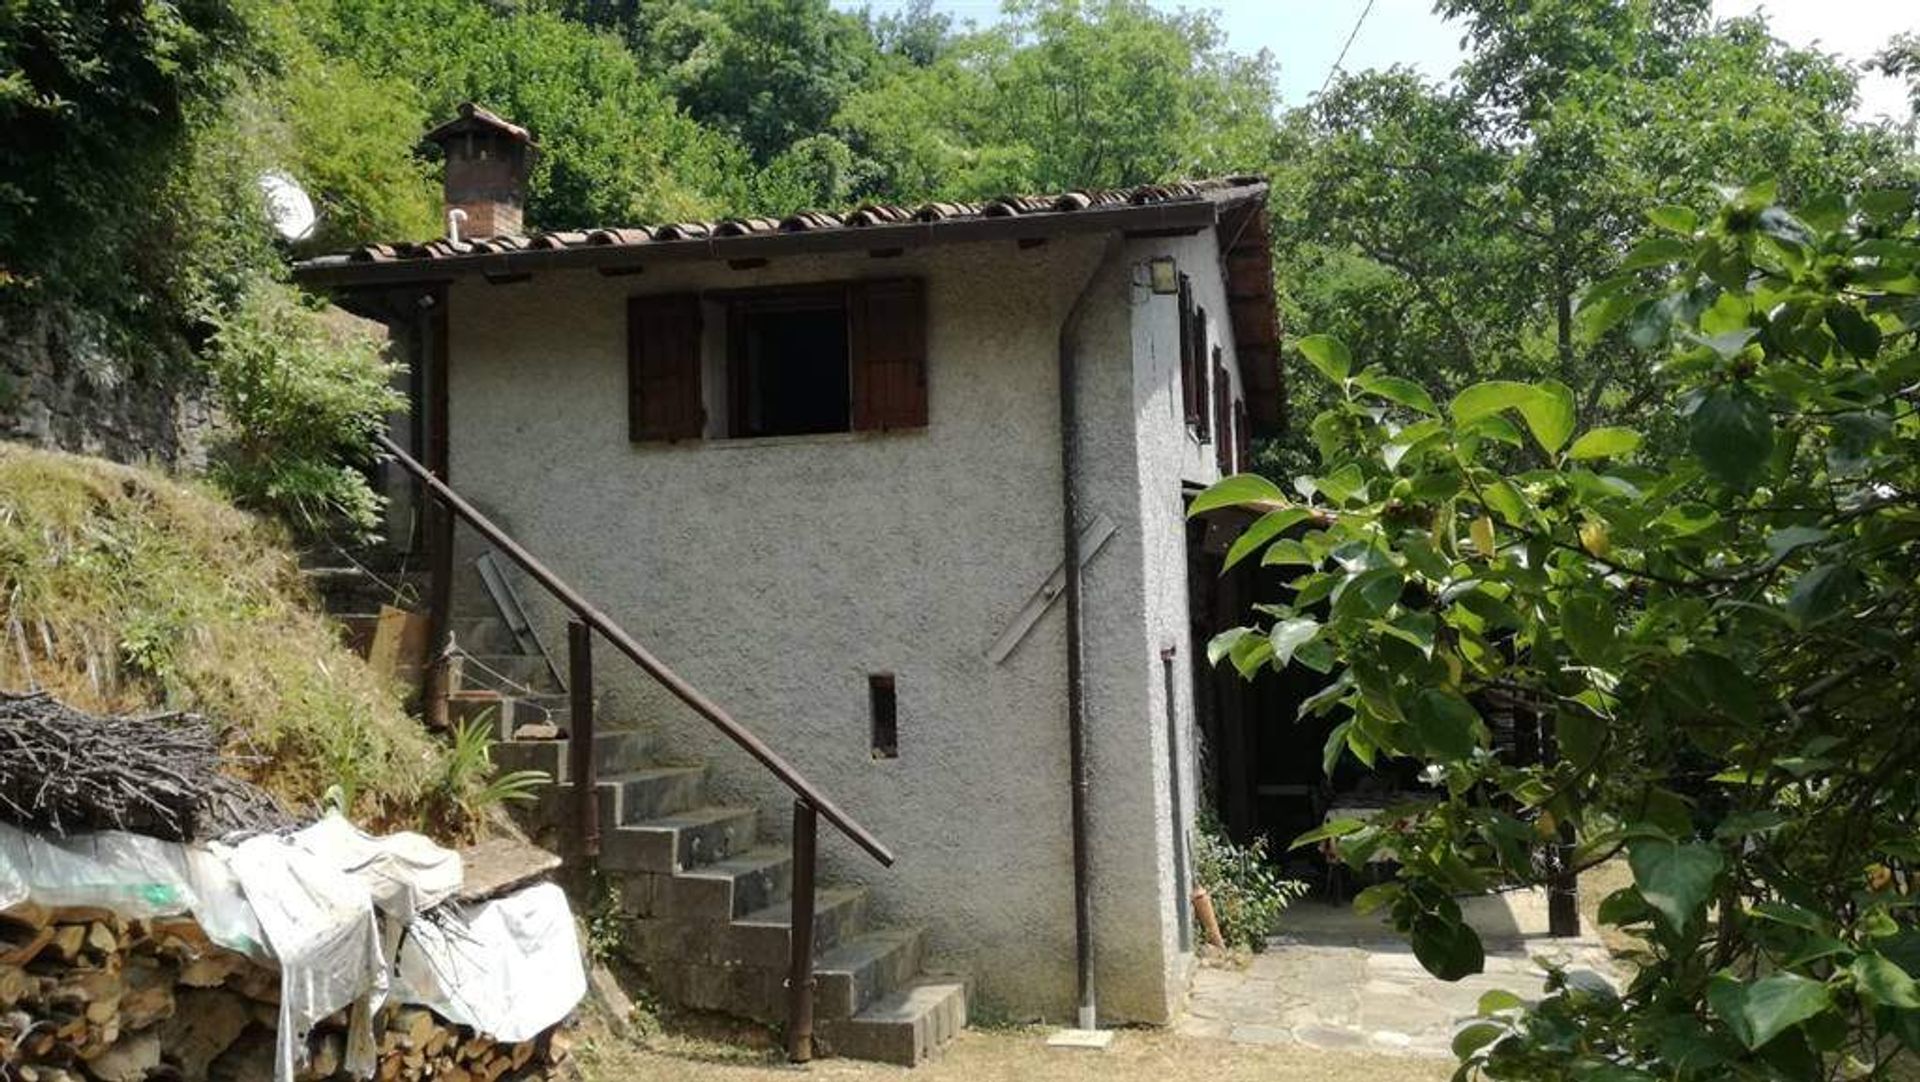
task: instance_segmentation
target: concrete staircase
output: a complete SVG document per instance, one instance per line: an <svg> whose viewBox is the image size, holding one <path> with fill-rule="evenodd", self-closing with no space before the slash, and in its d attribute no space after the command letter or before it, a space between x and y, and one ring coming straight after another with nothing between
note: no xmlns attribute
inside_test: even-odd
<svg viewBox="0 0 1920 1082"><path fill-rule="evenodd" d="M757 808L714 803L708 798L706 766L657 762L647 733L626 729L596 734L602 870L614 883L628 927L625 950L645 972L656 995L678 1005L777 1025L784 1020L792 917L793 860L787 841L763 835ZM822 885L816 890L814 922L816 1043L823 1053L911 1066L932 1057L966 1025L967 989L963 977L928 972L925 930L874 925L865 888ZM551 844L571 836L574 788L568 777L568 739L504 739L493 751L501 769L540 769L556 779L523 814L536 839ZM517 725L558 716L511 701L504 724Z"/></svg>
<svg viewBox="0 0 1920 1082"><path fill-rule="evenodd" d="M776 1025L784 1022L792 915L793 861L787 840L762 831L762 814L754 807L719 804L708 798L706 765L659 762L647 732L602 721L595 741L602 845L600 868L615 886L627 924L624 947L659 997L676 1005ZM815 956L815 1044L820 1053L912 1066L931 1058L967 1025L966 979L930 970L924 929L880 926L871 920L865 888L828 885L816 889L813 937ZM569 772L568 697L553 670L565 671L564 643L546 643L554 662L526 652L500 617L456 613L449 626L457 648L449 709L455 723L484 716L497 734L493 754L499 770L541 770L554 780L515 813L535 840L556 853L573 850L575 805ZM307 573L351 640L369 637L381 604L403 604L427 593L423 574L400 567L341 567L332 561L310 564ZM608 654L602 665L621 663Z"/></svg>

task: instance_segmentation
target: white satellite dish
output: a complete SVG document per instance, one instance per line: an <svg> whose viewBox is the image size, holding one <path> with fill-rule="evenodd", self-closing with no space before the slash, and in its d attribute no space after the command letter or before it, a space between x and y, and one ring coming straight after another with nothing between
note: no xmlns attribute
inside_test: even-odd
<svg viewBox="0 0 1920 1082"><path fill-rule="evenodd" d="M302 240L312 233L317 220L317 213L310 198L292 177L278 171L262 174L258 182L266 200L269 218L276 230L288 241Z"/></svg>

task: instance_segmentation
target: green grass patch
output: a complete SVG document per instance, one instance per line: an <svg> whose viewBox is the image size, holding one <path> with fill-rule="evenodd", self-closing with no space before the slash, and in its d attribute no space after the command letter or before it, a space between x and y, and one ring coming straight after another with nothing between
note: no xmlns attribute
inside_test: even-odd
<svg viewBox="0 0 1920 1082"><path fill-rule="evenodd" d="M444 838L466 834L475 827L463 789L484 780L448 767L447 750L423 731L402 708L402 691L349 651L306 587L282 530L227 503L208 489L136 468L0 442L0 687L43 687L82 709L133 712L165 707L204 714L220 727L236 772L262 785L299 810L314 810L333 786L357 820L375 827L418 826Z"/></svg>

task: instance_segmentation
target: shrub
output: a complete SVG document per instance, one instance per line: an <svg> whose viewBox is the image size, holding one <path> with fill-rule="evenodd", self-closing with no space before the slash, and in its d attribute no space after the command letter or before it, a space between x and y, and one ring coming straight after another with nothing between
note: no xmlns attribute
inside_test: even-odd
<svg viewBox="0 0 1920 1082"><path fill-rule="evenodd" d="M1583 302L1584 334L1621 334L1650 354L1673 429L1583 425L1574 392L1558 381L1476 383L1442 405L1414 381L1355 364L1345 345L1324 336L1300 339L1299 349L1333 387L1334 403L1311 424L1324 463L1290 495L1263 477L1231 477L1194 501L1195 512L1235 503L1265 510L1228 554L1301 569L1260 627L1233 630L1213 644L1243 672L1299 664L1331 678L1301 711L1334 720L1324 763L1420 762L1439 799L1401 810L1396 827L1337 820L1299 840L1329 838L1355 867L1386 844L1401 858L1396 881L1368 888L1355 903L1386 908L1428 971L1452 981L1483 969L1483 946L1453 897L1509 885L1544 885L1624 853L1634 883L1601 900L1597 917L1644 942L1633 980L1618 992L1558 977L1537 1005L1496 993L1454 1041L1465 1079L1881 1078L1920 1048L1920 926L1912 885L1920 866L1920 729L1912 719L1920 672L1920 233L1913 187L1818 200L1790 214L1765 183L1736 194L1710 218L1676 205L1654 208L1650 235ZM1520 758L1495 748L1494 725L1531 735L1541 754Z"/></svg>
<svg viewBox="0 0 1920 1082"><path fill-rule="evenodd" d="M281 514L298 530L312 535L338 524L363 537L377 529L382 502L360 468L372 461L371 437L404 401L391 384L397 368L383 359L378 343L370 334L330 321L289 287L265 278L255 280L232 310L214 317L216 330L206 359L224 424L210 474L242 507Z"/></svg>
<svg viewBox="0 0 1920 1082"><path fill-rule="evenodd" d="M1229 840L1215 823L1203 820L1196 834L1195 860L1198 883L1209 893L1223 936L1229 947L1243 947L1256 951L1264 950L1267 937L1277 928L1282 911L1308 891L1306 882L1282 878L1271 864L1267 838L1261 837L1242 847Z"/></svg>

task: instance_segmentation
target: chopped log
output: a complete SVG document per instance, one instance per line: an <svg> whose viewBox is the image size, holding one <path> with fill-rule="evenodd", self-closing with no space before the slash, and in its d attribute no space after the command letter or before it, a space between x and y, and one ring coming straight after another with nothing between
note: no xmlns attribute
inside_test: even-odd
<svg viewBox="0 0 1920 1082"><path fill-rule="evenodd" d="M171 1017L175 1008L174 975L170 969L154 959L136 956L128 959L122 972L125 989L120 998L120 1017L123 1026L130 1030L139 1030Z"/></svg>
<svg viewBox="0 0 1920 1082"><path fill-rule="evenodd" d="M253 963L243 957L243 963L226 981L227 987L252 1000L277 1005L280 1001L280 990L281 980L279 971Z"/></svg>
<svg viewBox="0 0 1920 1082"><path fill-rule="evenodd" d="M52 940L47 946L46 952L62 962L71 964L77 960L85 943L87 932L87 925L55 925Z"/></svg>
<svg viewBox="0 0 1920 1082"><path fill-rule="evenodd" d="M120 948L119 936L109 922L96 920L86 925L85 947L102 955L116 954Z"/></svg>
<svg viewBox="0 0 1920 1082"><path fill-rule="evenodd" d="M249 960L241 953L213 948L207 952L187 961L180 967L179 982L189 987L200 988L218 987L249 964Z"/></svg>
<svg viewBox="0 0 1920 1082"><path fill-rule="evenodd" d="M535 1041L522 1041L512 1047L510 1055L510 1063L511 1069L517 1071L525 1067L535 1054L536 1050Z"/></svg>
<svg viewBox="0 0 1920 1082"><path fill-rule="evenodd" d="M0 935L0 964L24 966L35 960L51 943L57 932L56 926L48 925L17 938Z"/></svg>
<svg viewBox="0 0 1920 1082"><path fill-rule="evenodd" d="M232 992L222 989L185 989L179 993L176 1011L161 1027L161 1040L166 1056L180 1068L182 1078L190 1082L206 1082L211 1064L238 1040L249 1024L249 1013L246 1001Z"/></svg>
<svg viewBox="0 0 1920 1082"><path fill-rule="evenodd" d="M139 1082L161 1064L161 1041L158 1033L150 1029L123 1036L102 1052L87 1061L87 1072L100 1082Z"/></svg>
<svg viewBox="0 0 1920 1082"><path fill-rule="evenodd" d="M196 921L188 918L166 918L152 921L148 933L166 949L184 953L188 956L198 956L214 948L210 939Z"/></svg>
<svg viewBox="0 0 1920 1082"><path fill-rule="evenodd" d="M112 909L99 906L61 906L50 909L51 920L55 923L70 923L83 924L95 922L117 923L119 919Z"/></svg>
<svg viewBox="0 0 1920 1082"><path fill-rule="evenodd" d="M30 901L26 901L0 911L0 926L12 926L27 931L36 931L53 922L54 916L53 910ZM6 930L0 927L0 931Z"/></svg>
<svg viewBox="0 0 1920 1082"><path fill-rule="evenodd" d="M344 1066L345 1036L340 1031L318 1033L313 1041L308 1074L317 1079L328 1079L340 1072Z"/></svg>
<svg viewBox="0 0 1920 1082"><path fill-rule="evenodd" d="M209 1066L208 1075L210 1082L260 1082L275 1077L276 1041L272 1031L254 1027L248 1030Z"/></svg>
<svg viewBox="0 0 1920 1082"><path fill-rule="evenodd" d="M432 1012L421 1008L402 1008L394 1012L389 1024L391 1028L398 1031L402 1036L401 1049L409 1051L423 1049L438 1027Z"/></svg>
<svg viewBox="0 0 1920 1082"><path fill-rule="evenodd" d="M36 995L39 981L22 967L7 965L0 965L0 1008L11 1008L22 1000Z"/></svg>

